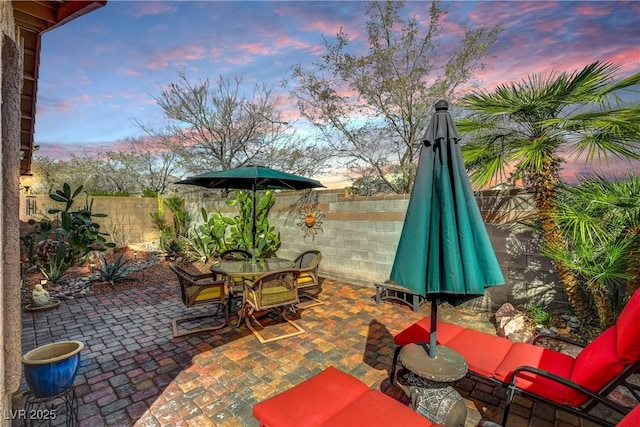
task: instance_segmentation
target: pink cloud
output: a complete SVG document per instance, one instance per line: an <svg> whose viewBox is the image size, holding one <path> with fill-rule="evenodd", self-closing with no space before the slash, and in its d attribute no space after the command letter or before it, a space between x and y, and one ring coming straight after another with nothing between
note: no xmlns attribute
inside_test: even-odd
<svg viewBox="0 0 640 427"><path fill-rule="evenodd" d="M573 157L567 158L567 162L563 164L563 168L561 172L561 176L566 182L573 183L577 183L580 178L597 173L609 177L619 177L632 172L636 171L640 169L640 161L630 161L625 159L609 156L608 161L595 159L593 162L589 162L584 155L578 158Z"/></svg>
<svg viewBox="0 0 640 427"><path fill-rule="evenodd" d="M558 31L563 29L566 23L564 19L554 19L556 20L542 21L536 24L537 29L545 32L554 33Z"/></svg>
<svg viewBox="0 0 640 427"><path fill-rule="evenodd" d="M267 55L274 54L275 50L270 46L266 46L264 42L260 41L261 42L239 43L235 46L242 52L254 55L258 54L259 55Z"/></svg>
<svg viewBox="0 0 640 427"><path fill-rule="evenodd" d="M140 17L148 15L153 15L166 14L173 13L177 11L176 7L166 2L154 2L147 1L143 2L138 2L132 3L132 15L136 17Z"/></svg>
<svg viewBox="0 0 640 427"><path fill-rule="evenodd" d="M64 99L54 102L47 103L43 102L39 103L37 107L38 114L42 114L44 115L54 113L58 113L69 112L75 109L72 100L68 99Z"/></svg>
<svg viewBox="0 0 640 427"><path fill-rule="evenodd" d="M334 35L338 33L341 28L347 27L346 23L338 21L332 20L323 20L318 19L314 20L310 20L303 22L300 28L302 31L309 32L315 32L326 35Z"/></svg>
<svg viewBox="0 0 640 427"><path fill-rule="evenodd" d="M286 35L283 34L277 37L275 43L280 49L286 51L290 49L307 49L312 46L307 42L303 40Z"/></svg>
<svg viewBox="0 0 640 427"><path fill-rule="evenodd" d="M180 64L184 61L196 60L204 58L204 54L206 50L203 46L195 44L190 44L186 45L182 45L163 50L157 53L156 57L150 60L146 63L146 67L152 69L160 69L165 68L171 64Z"/></svg>
<svg viewBox="0 0 640 427"><path fill-rule="evenodd" d="M581 15L594 16L605 16L609 13L605 8L595 7L591 4L585 4L577 7L575 12Z"/></svg>

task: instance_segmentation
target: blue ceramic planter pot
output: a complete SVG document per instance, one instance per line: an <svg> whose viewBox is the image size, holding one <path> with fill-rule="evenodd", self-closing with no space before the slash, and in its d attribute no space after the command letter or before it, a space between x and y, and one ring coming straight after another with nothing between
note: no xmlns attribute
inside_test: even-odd
<svg viewBox="0 0 640 427"><path fill-rule="evenodd" d="M85 345L81 342L77 341L64 341L62 342L57 342L38 347L24 354L22 360L26 382L34 396L41 398L45 398L55 396L67 390L73 383L79 368L81 351Z"/></svg>

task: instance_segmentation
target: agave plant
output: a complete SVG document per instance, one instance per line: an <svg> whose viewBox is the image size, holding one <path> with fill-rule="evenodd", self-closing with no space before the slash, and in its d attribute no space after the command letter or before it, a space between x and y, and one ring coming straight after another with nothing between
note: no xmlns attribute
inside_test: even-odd
<svg viewBox="0 0 640 427"><path fill-rule="evenodd" d="M47 259L43 265L38 266L44 278L50 282L57 283L66 276L66 272L69 266L67 259L67 248L64 242L50 240L47 242L52 242L47 250L49 253Z"/></svg>
<svg viewBox="0 0 640 427"><path fill-rule="evenodd" d="M124 254L121 254L112 264L107 264L106 260L101 256L100 261L101 266L97 271L97 276L93 281L102 281L109 282L114 289L117 282L135 281L136 279L127 275L134 270L132 266L127 266L128 261L124 259Z"/></svg>

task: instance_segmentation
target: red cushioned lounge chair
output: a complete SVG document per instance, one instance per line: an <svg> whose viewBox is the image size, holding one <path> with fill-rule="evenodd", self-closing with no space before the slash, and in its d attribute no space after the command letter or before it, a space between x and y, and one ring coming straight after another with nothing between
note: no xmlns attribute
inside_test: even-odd
<svg viewBox="0 0 640 427"><path fill-rule="evenodd" d="M575 358L563 353L535 345L539 340L539 336L531 343L516 343L504 338L444 322L437 322L438 344L447 346L460 353L467 361L470 374L489 379L507 386L509 391L502 424L506 426L513 395L518 393L602 425L614 426L610 421L599 418L590 412L597 404L601 403L623 415L630 411L607 397L618 385L626 386L636 399L640 401L640 387L627 381L631 374L640 372L640 291L636 291L623 310L614 326L610 327L584 348ZM396 335L394 340L397 345L429 341L430 319L424 318Z"/></svg>

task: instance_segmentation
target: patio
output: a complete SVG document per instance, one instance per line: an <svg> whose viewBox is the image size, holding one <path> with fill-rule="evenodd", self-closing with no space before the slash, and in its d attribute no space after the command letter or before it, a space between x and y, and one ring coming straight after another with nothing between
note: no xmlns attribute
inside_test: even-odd
<svg viewBox="0 0 640 427"><path fill-rule="evenodd" d="M38 346L61 340L79 340L85 343L80 370L74 384L79 402L78 416L81 426L156 426L173 425L258 426L252 415L253 405L310 377L331 365L357 377L370 386L406 403L403 392L389 385L387 378L393 355L393 336L408 325L428 315L428 303L415 313L407 306L394 303L375 304L373 289L324 279L321 297L326 304L303 310L292 316L308 333L299 336L262 345L244 325L236 329L237 313L231 312L229 324L221 330L173 338L170 319L184 314L186 310L179 297L177 284L138 288L63 302L54 310L39 312L23 312L22 353ZM465 378L456 383L456 388L466 399L468 411L466 426L474 426L482 419L497 422L501 420L504 390L490 383L478 382ZM570 415L517 397L510 420L513 426L572 426L589 425ZM490 314L443 308L439 313L441 319L493 333L495 329L488 319ZM65 419L62 415L51 425L64 425Z"/></svg>

